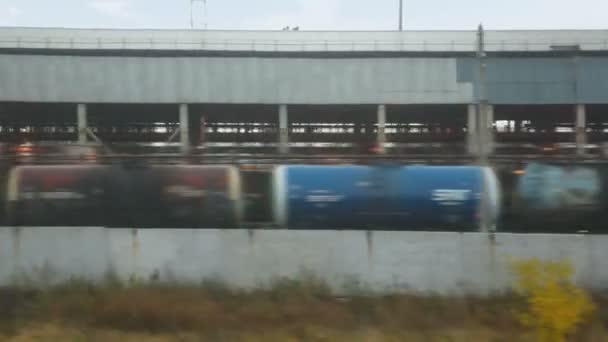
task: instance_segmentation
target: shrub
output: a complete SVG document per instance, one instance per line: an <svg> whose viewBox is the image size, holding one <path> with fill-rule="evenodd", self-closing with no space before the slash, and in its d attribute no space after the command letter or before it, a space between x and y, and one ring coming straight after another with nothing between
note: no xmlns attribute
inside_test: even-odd
<svg viewBox="0 0 608 342"><path fill-rule="evenodd" d="M517 290L526 300L526 306L519 316L521 323L535 330L538 340L544 342L558 342L565 341L568 335L573 333L576 329L594 310L594 305L587 292L575 285L571 279L574 269L570 262L566 261L555 262L551 261L542 261L538 259L515 261L512 266L517 280Z"/></svg>

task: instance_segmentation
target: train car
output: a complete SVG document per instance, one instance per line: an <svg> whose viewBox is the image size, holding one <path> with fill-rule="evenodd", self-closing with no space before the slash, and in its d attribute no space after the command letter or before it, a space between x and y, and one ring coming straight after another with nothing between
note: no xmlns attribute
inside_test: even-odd
<svg viewBox="0 0 608 342"><path fill-rule="evenodd" d="M538 163L531 163L521 170L515 180L508 201L512 203L505 206L505 214L502 219L501 225L507 230L517 232L539 232L566 233L583 232L604 233L608 230L603 225L608 215L606 211L608 204L608 170L606 166L576 165L563 166Z"/></svg>
<svg viewBox="0 0 608 342"><path fill-rule="evenodd" d="M272 208L273 204L272 197L273 172L274 166L254 165L242 165L240 170L241 186L241 194L244 222L244 227L269 227L273 225L273 212Z"/></svg>
<svg viewBox="0 0 608 342"><path fill-rule="evenodd" d="M235 228L239 226L242 215L240 196L240 176L237 168L229 166L204 166L174 165L170 166L124 165L107 166L97 165L34 165L16 167L9 173L7 190L6 215L8 224L20 226L104 226L128 228Z"/></svg>
<svg viewBox="0 0 608 342"><path fill-rule="evenodd" d="M19 166L12 169L8 176L6 196L6 215L8 224L20 226L103 226L105 214L103 209L105 174L108 167L97 165L33 165L31 166Z"/></svg>
<svg viewBox="0 0 608 342"><path fill-rule="evenodd" d="M108 225L115 227L162 228L238 228L242 219L242 212L240 176L238 168L230 166L181 165L150 166L141 165L129 167L116 167L111 169L109 174L111 181L108 187L108 212L113 213L108 219Z"/></svg>
<svg viewBox="0 0 608 342"><path fill-rule="evenodd" d="M418 166L279 166L275 172L274 187L274 210L278 226L297 229L386 229L409 230L441 230L472 231L480 229L482 222L487 227L493 226L499 211L499 188L496 176L491 169L469 166L440 167Z"/></svg>

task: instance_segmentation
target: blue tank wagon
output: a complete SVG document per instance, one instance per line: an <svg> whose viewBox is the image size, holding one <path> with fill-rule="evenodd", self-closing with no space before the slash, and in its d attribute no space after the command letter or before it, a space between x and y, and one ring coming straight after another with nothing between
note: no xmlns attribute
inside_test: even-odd
<svg viewBox="0 0 608 342"><path fill-rule="evenodd" d="M280 166L275 170L274 189L274 206L275 218L279 226L297 229L385 229L408 230L443 230L470 231L479 230L483 217L490 227L494 225L499 211L500 193L497 179L492 169L472 166L335 166L310 166Z"/></svg>

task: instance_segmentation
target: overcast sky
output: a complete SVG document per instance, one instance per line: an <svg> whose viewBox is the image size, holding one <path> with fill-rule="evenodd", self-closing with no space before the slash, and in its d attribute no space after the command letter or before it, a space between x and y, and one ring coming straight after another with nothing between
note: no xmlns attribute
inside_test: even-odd
<svg viewBox="0 0 608 342"><path fill-rule="evenodd" d="M487 29L557 29L562 28L595 29L608 27L608 0L405 0L405 29L474 29L481 21ZM391 30L397 28L397 16L398 0L208 0L207 9L208 29L280 29L285 26L300 26L302 30ZM0 26L92 27L115 28L187 28L190 24L190 0L0 0ZM196 21L199 26L203 24L202 5L196 6Z"/></svg>

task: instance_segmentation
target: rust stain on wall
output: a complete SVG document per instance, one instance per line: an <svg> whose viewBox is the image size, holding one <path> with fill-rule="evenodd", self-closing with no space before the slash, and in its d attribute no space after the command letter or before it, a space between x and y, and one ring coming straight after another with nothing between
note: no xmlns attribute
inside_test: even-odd
<svg viewBox="0 0 608 342"><path fill-rule="evenodd" d="M13 255L13 259L11 263L13 268L12 273L16 282L20 275L20 261L22 232L22 228L18 227L13 227L12 231Z"/></svg>
<svg viewBox="0 0 608 342"><path fill-rule="evenodd" d="M367 252L367 253L369 269L373 269L373 258L374 254L373 239L373 232L371 231L366 231Z"/></svg>
<svg viewBox="0 0 608 342"><path fill-rule="evenodd" d="M138 229L132 229L131 234L132 234L131 249L132 256L135 258L138 255L139 251L138 231Z"/></svg>

